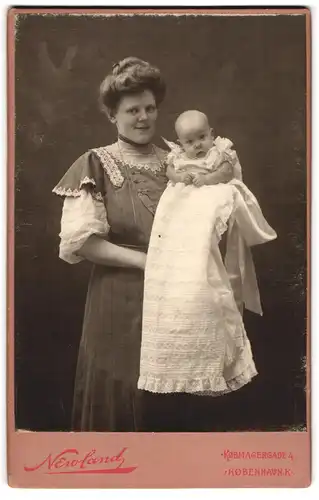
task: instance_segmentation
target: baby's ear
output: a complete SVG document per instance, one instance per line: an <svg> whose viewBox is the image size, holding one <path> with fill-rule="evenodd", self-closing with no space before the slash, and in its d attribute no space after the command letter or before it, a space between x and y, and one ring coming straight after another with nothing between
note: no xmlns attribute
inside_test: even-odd
<svg viewBox="0 0 319 500"><path fill-rule="evenodd" d="M213 128L210 128L210 131L213 138L215 136L215 132Z"/></svg>

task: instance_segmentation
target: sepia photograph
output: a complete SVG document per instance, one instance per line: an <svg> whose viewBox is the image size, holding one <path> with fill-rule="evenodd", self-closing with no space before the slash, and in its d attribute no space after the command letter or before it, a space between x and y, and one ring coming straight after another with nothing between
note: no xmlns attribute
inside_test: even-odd
<svg viewBox="0 0 319 500"><path fill-rule="evenodd" d="M308 260L309 119L309 12L305 9L199 11L113 10L53 9L12 10L11 79L13 92L12 163L14 238L12 253L14 320L12 333L13 418L15 431L42 433L192 433L266 433L308 434L309 428L308 400L309 395Z"/></svg>

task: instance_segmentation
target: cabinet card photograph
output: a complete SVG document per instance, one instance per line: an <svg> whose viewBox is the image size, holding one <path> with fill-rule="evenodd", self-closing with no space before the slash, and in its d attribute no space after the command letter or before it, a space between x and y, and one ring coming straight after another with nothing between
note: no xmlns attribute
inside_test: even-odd
<svg viewBox="0 0 319 500"><path fill-rule="evenodd" d="M310 484L310 95L310 10L302 8L253 9L87 8L11 8L8 12L8 344L8 482L12 487L71 488L126 488L305 487Z"/></svg>

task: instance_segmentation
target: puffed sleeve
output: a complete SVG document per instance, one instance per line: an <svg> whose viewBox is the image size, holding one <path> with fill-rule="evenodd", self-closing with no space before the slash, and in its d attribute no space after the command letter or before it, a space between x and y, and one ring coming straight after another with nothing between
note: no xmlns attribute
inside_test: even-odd
<svg viewBox="0 0 319 500"><path fill-rule="evenodd" d="M107 215L104 200L104 193L103 170L98 160L92 153L88 152L80 157L70 168L61 180L53 190L53 192L64 198L61 222L59 257L67 262L73 264L85 259L76 254L87 239L93 234L106 237L110 228L107 219Z"/></svg>
<svg viewBox="0 0 319 500"><path fill-rule="evenodd" d="M165 155L163 159L167 167L168 166L175 167L178 163L178 161L183 153L183 151L181 147L177 144L173 142L166 140L163 136L162 138L163 140L170 149L170 151L168 152L162 150Z"/></svg>
<svg viewBox="0 0 319 500"><path fill-rule="evenodd" d="M84 259L77 254L78 251L89 237L94 234L102 237L106 237L110 228L107 219L106 210L103 202L95 200L91 193L85 189L82 189L79 197L66 197L64 201L62 213L60 238L59 257L69 263L77 263Z"/></svg>
<svg viewBox="0 0 319 500"><path fill-rule="evenodd" d="M233 167L234 177L239 180L242 180L242 170L237 153L233 148L233 143L227 138L217 137L215 140L215 144L223 156L223 161L228 161Z"/></svg>
<svg viewBox="0 0 319 500"><path fill-rule="evenodd" d="M63 197L67 196L76 197L80 196L81 189L85 186L85 187L89 188L94 198L102 201L105 194L104 183L104 175L103 168L98 158L92 151L88 151L76 160L68 170L59 182L53 189L53 193Z"/></svg>

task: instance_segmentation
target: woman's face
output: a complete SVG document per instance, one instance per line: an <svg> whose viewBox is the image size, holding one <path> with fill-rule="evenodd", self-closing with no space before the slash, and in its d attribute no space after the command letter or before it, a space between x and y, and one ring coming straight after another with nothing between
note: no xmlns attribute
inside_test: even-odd
<svg viewBox="0 0 319 500"><path fill-rule="evenodd" d="M116 111L111 119L112 122L116 124L119 133L134 142L142 145L150 142L154 136L155 130L155 125L158 113L155 99L153 94L150 90L146 90L141 93L123 96L119 103Z"/></svg>

